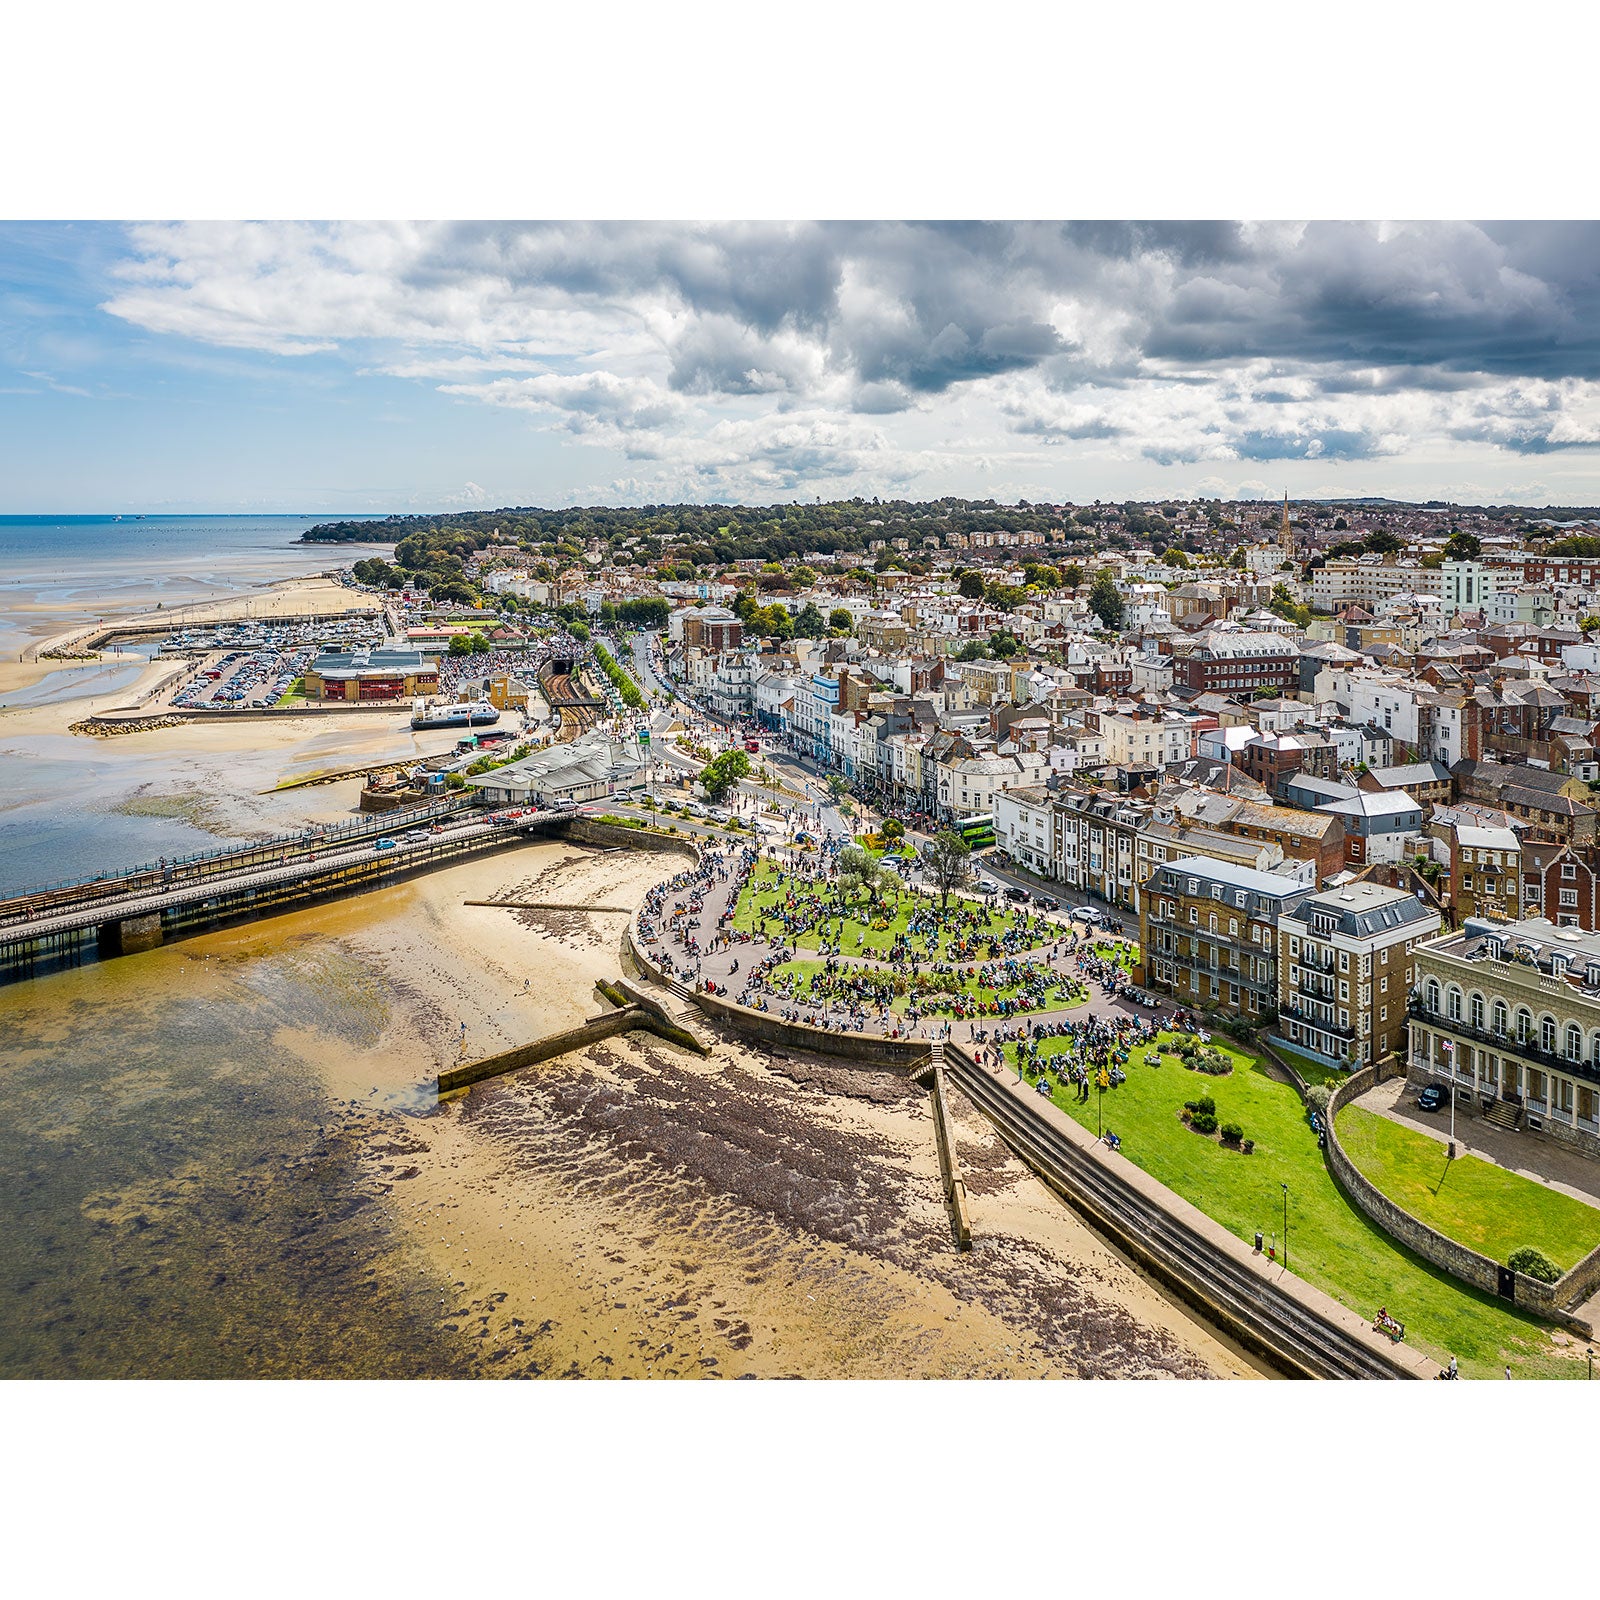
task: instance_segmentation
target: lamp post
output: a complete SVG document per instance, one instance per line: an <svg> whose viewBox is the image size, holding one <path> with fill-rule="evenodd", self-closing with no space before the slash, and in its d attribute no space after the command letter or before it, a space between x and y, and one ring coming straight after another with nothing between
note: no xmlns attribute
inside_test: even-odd
<svg viewBox="0 0 1600 1600"><path fill-rule="evenodd" d="M1286 1271L1289 1264L1289 1239L1287 1215L1288 1193L1288 1184L1282 1181L1281 1186L1283 1194L1283 1240L1284 1244L1283 1261Z"/></svg>
<svg viewBox="0 0 1600 1600"><path fill-rule="evenodd" d="M1453 1041L1443 1040L1441 1044L1449 1082L1448 1091L1450 1098L1450 1137L1448 1147L1447 1160L1453 1161L1456 1157L1455 1124L1456 1096L1455 1086L1454 1045Z"/></svg>

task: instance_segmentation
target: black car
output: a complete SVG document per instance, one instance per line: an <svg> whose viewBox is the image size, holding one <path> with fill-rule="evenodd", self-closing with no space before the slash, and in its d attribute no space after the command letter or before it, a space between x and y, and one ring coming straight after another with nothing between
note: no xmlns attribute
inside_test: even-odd
<svg viewBox="0 0 1600 1600"><path fill-rule="evenodd" d="M1006 897L1014 902L1027 902L1030 897L1027 890L1018 886L1011 886L1006 888L1005 893Z"/></svg>
<svg viewBox="0 0 1600 1600"><path fill-rule="evenodd" d="M1034 894L1033 899L1035 904L1044 911L1053 912L1059 910L1060 902L1054 898L1044 895Z"/></svg>
<svg viewBox="0 0 1600 1600"><path fill-rule="evenodd" d="M1437 1110L1445 1101L1445 1092L1443 1088L1437 1085L1428 1085L1423 1088L1418 1097L1418 1103L1419 1109L1429 1112Z"/></svg>

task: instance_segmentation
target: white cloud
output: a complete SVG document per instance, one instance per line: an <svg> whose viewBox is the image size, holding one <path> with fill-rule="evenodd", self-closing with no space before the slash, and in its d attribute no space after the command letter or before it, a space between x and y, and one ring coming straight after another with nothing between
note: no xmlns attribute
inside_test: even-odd
<svg viewBox="0 0 1600 1600"><path fill-rule="evenodd" d="M1600 279L1592 269L1596 240L1581 227L1414 225L413 224L200 223L138 225L106 311L155 333L288 358L347 353L358 372L435 384L449 397L524 411L535 425L734 495L815 483L908 484L963 472L973 493L996 461L1016 462L1012 481L1057 480L1063 460L1189 469L1209 463L1393 462L1465 449L1522 456L1600 449Z"/></svg>

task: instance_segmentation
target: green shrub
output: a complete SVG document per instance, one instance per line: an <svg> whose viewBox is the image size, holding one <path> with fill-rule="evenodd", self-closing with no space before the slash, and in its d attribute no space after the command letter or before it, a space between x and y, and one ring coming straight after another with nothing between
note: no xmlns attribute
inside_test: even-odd
<svg viewBox="0 0 1600 1600"><path fill-rule="evenodd" d="M1241 1148L1244 1154L1248 1155L1253 1152L1255 1141L1252 1139L1243 1139Z"/></svg>
<svg viewBox="0 0 1600 1600"><path fill-rule="evenodd" d="M1224 1143L1237 1144L1243 1140L1243 1130L1241 1125L1235 1122L1222 1123L1220 1130L1220 1136Z"/></svg>
<svg viewBox="0 0 1600 1600"><path fill-rule="evenodd" d="M1305 1099L1311 1107L1325 1118L1333 1090L1328 1084L1311 1084L1306 1091Z"/></svg>
<svg viewBox="0 0 1600 1600"><path fill-rule="evenodd" d="M1218 1121L1214 1114L1197 1112L1192 1117L1190 1123L1191 1128L1198 1133L1209 1134L1217 1131Z"/></svg>
<svg viewBox="0 0 1600 1600"><path fill-rule="evenodd" d="M1214 1097L1207 1095L1192 1101L1186 1101L1184 1105L1186 1110L1198 1115L1214 1115L1216 1110Z"/></svg>
<svg viewBox="0 0 1600 1600"><path fill-rule="evenodd" d="M446 775L446 789L457 791L462 790L466 787L466 779L460 772L452 772Z"/></svg>
<svg viewBox="0 0 1600 1600"><path fill-rule="evenodd" d="M1507 1265L1513 1270L1546 1283L1555 1283L1562 1275L1561 1270L1537 1248L1529 1246L1517 1250L1508 1260Z"/></svg>

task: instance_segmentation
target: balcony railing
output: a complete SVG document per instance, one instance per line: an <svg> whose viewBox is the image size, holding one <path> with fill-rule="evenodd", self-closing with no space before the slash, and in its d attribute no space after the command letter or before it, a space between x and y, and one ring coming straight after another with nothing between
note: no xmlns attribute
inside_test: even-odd
<svg viewBox="0 0 1600 1600"><path fill-rule="evenodd" d="M1346 1040L1353 1040L1358 1037L1357 1030L1352 1027L1342 1027L1335 1023L1321 1018L1309 1010L1292 1003L1283 1009L1283 1014L1299 1021L1306 1025Z"/></svg>
<svg viewBox="0 0 1600 1600"><path fill-rule="evenodd" d="M1482 1043L1503 1054L1600 1085L1600 1063L1571 1059L1554 1050L1547 1050L1534 1038L1520 1039L1512 1035L1474 1026L1463 1020L1450 1018L1432 1010L1421 999L1413 998L1408 1002L1408 1011L1413 1018L1453 1034Z"/></svg>

